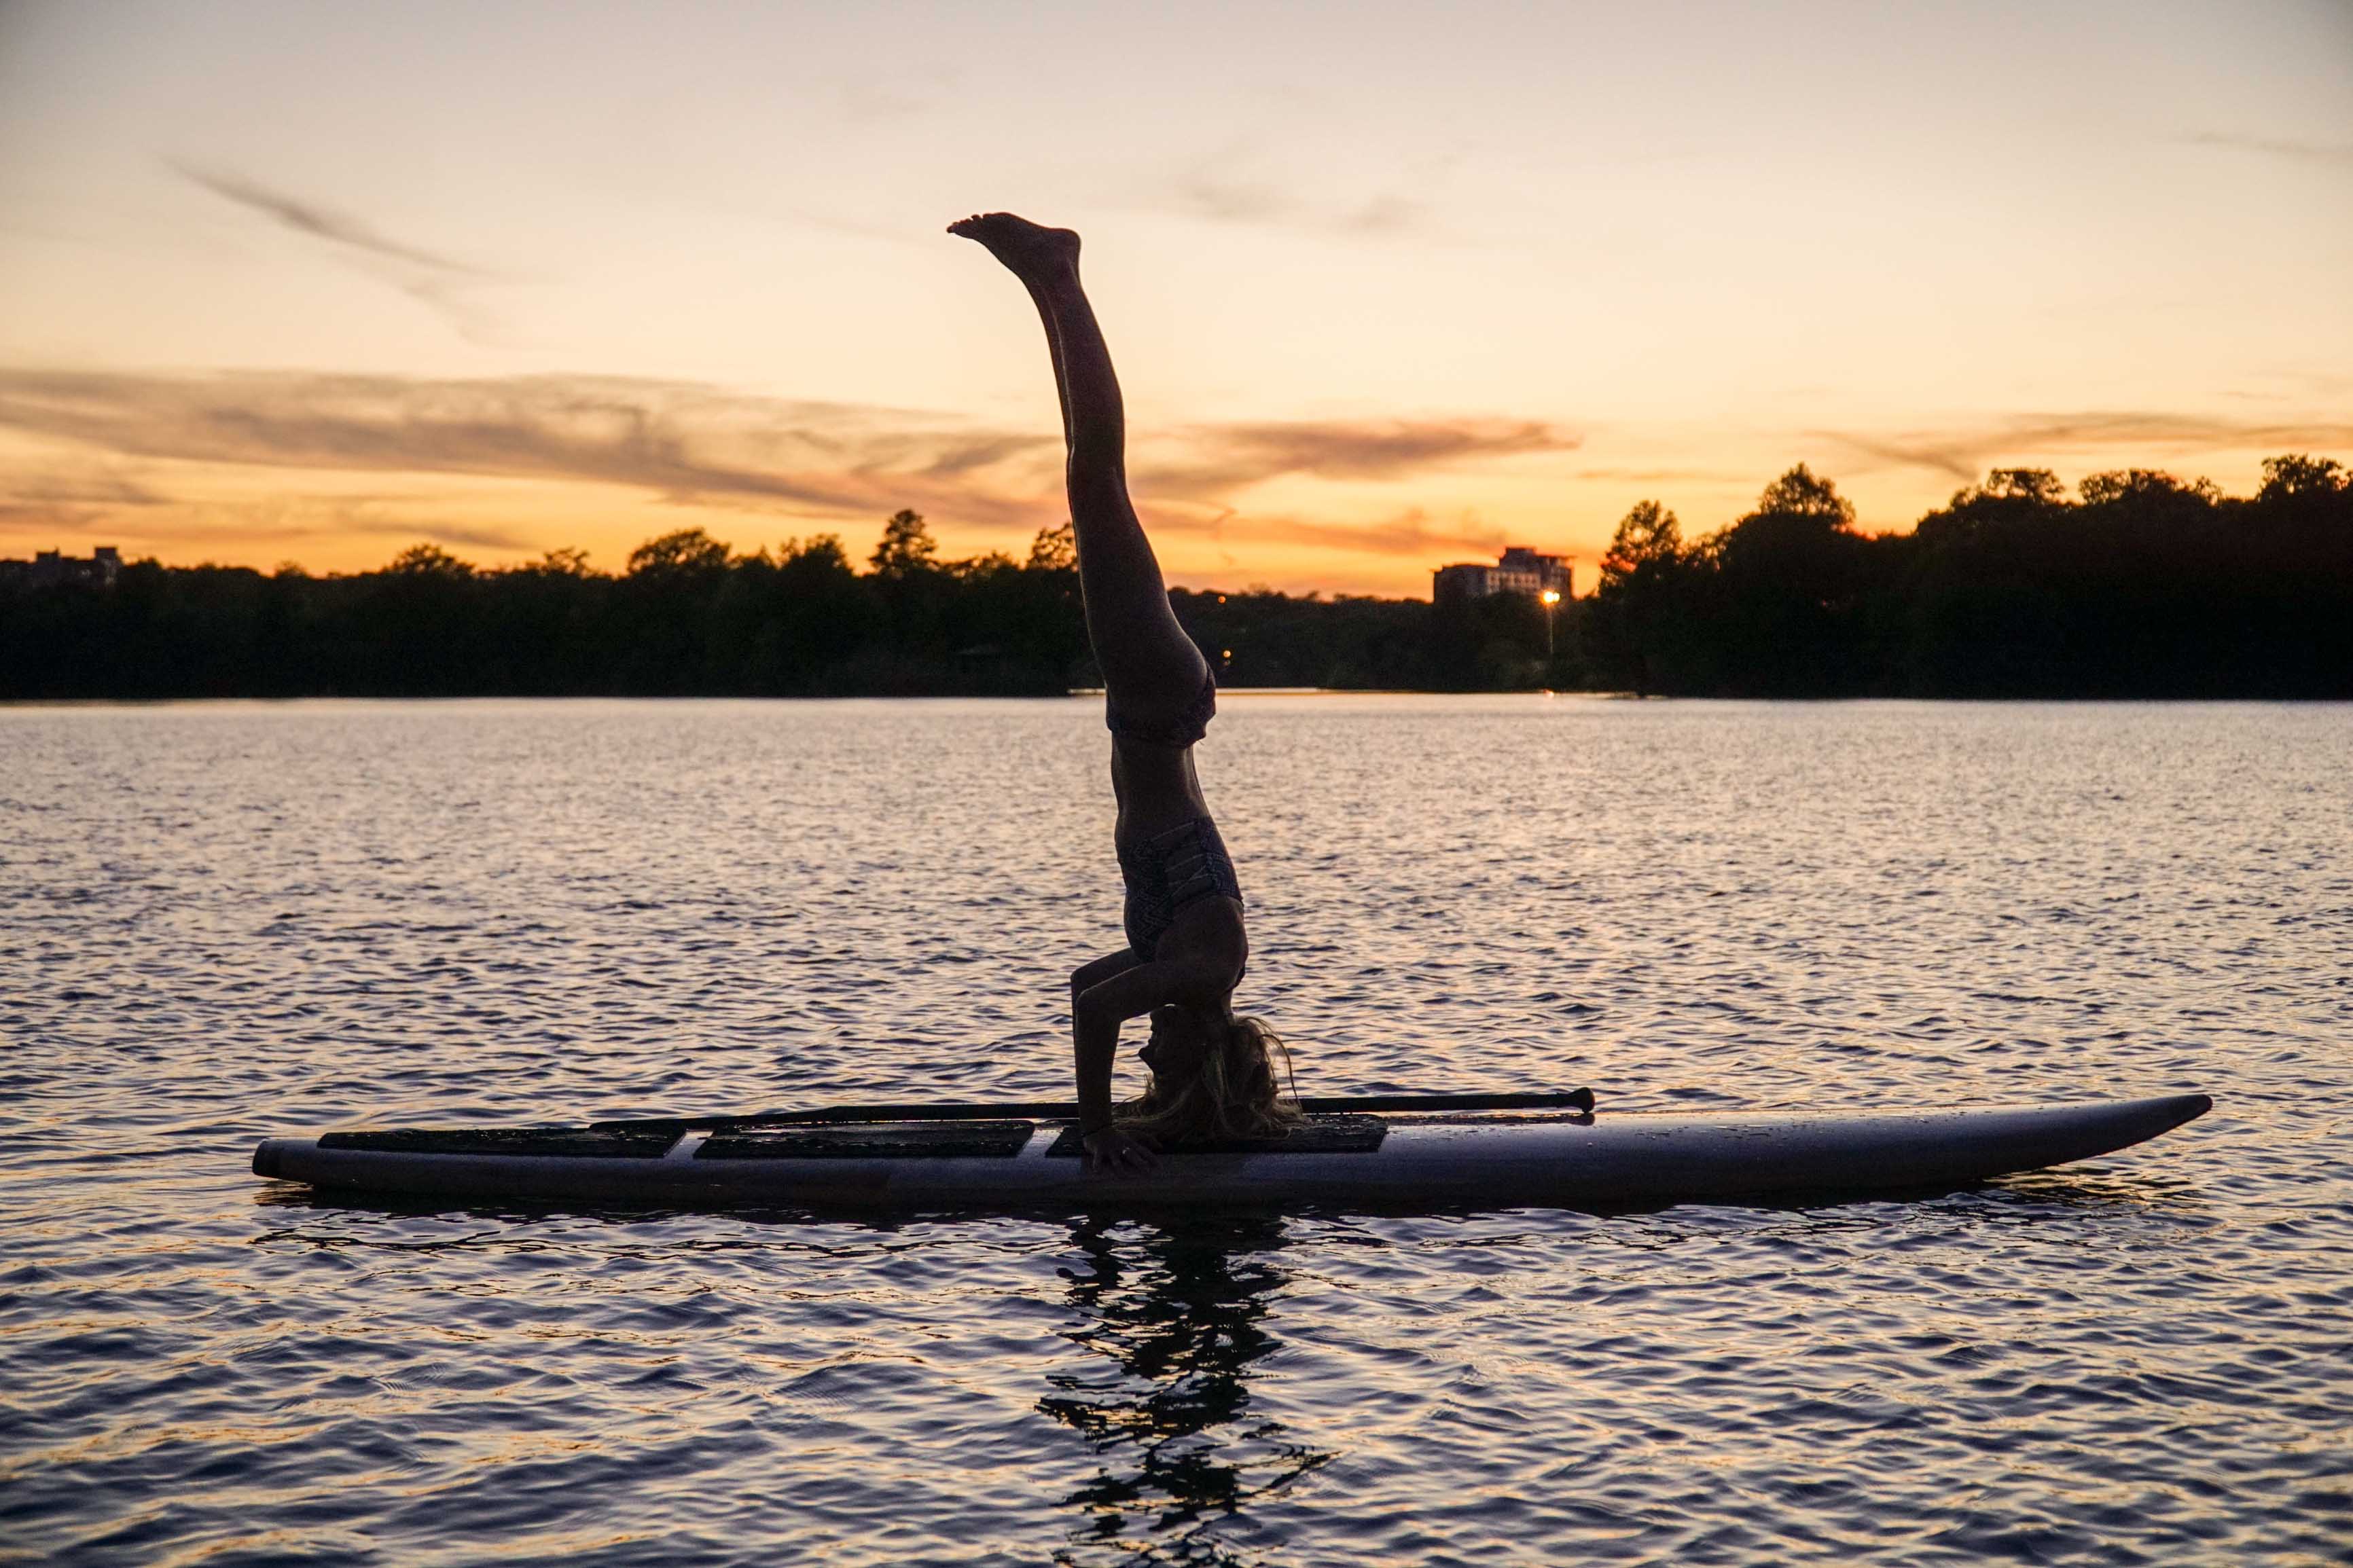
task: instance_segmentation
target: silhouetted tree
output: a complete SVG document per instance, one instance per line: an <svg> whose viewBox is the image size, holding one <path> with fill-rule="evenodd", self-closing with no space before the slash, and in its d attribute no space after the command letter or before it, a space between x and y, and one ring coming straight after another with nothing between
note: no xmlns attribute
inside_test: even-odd
<svg viewBox="0 0 2353 1568"><path fill-rule="evenodd" d="M359 691L387 694L410 690L438 695L463 689L482 653L476 568L427 542L405 549L371 584L372 604L360 624L362 653L353 684Z"/></svg>
<svg viewBox="0 0 2353 1568"><path fill-rule="evenodd" d="M1704 683L1704 671L1693 658L1698 648L1689 620L1695 608L1695 580L1703 564L1684 543L1675 515L1652 500L1638 502L1620 521L1602 559L1600 581L1584 618L1584 647L1595 675L1606 685L1630 688L1639 694L1696 689Z"/></svg>
<svg viewBox="0 0 2353 1568"><path fill-rule="evenodd" d="M882 534L871 558L871 564L878 576L893 577L930 569L935 564L936 546L922 516L911 510L901 510L887 520Z"/></svg>
<svg viewBox="0 0 2353 1568"><path fill-rule="evenodd" d="M731 689L713 634L716 628L713 612L729 574L730 548L699 529L685 529L658 537L633 550L613 608L621 638L614 677L624 690L649 696Z"/></svg>
<svg viewBox="0 0 2353 1568"><path fill-rule="evenodd" d="M1027 563L1029 569L1041 571L1075 570L1078 562L1074 526L1067 521L1057 527L1039 530L1033 538Z"/></svg>
<svg viewBox="0 0 2353 1568"><path fill-rule="evenodd" d="M385 570L387 575L455 581L470 580L476 574L474 567L430 542L420 542L399 552Z"/></svg>
<svg viewBox="0 0 2353 1568"><path fill-rule="evenodd" d="M2353 476L2334 459L2316 459L2296 454L2266 459L2263 465L2263 481L2255 500L2260 503L2274 504L2316 496L2332 497L2343 494L2353 482Z"/></svg>
<svg viewBox="0 0 2353 1568"><path fill-rule="evenodd" d="M2078 490L2086 507L2135 506L2145 508L2169 506L2178 510L2185 507L2211 506L2221 498L2211 481L2202 479L2187 483L2161 471L2137 468L2092 474L2082 480Z"/></svg>
<svg viewBox="0 0 2353 1568"><path fill-rule="evenodd" d="M924 672L950 660L954 646L946 621L949 603L957 596L957 579L937 558L936 546L921 514L903 509L888 519L870 559L874 587L882 606L889 634L886 646L871 650L862 679L884 690L915 690L937 684L937 677Z"/></svg>
<svg viewBox="0 0 2353 1568"><path fill-rule="evenodd" d="M2026 694L2052 671L2068 640L2066 610L2051 554L2069 508L2063 485L2046 469L1995 469L1983 483L1957 491L1950 503L1921 519L1912 536L1902 688L1907 690L1971 696Z"/></svg>
<svg viewBox="0 0 2353 1568"><path fill-rule="evenodd" d="M1771 696L1852 693L1873 686L1864 598L1873 578L1872 542L1853 530L1853 507L1831 484L1800 463L1767 486L1754 510L1704 542L1716 567L1714 603L1709 605L1715 682L1737 693Z"/></svg>

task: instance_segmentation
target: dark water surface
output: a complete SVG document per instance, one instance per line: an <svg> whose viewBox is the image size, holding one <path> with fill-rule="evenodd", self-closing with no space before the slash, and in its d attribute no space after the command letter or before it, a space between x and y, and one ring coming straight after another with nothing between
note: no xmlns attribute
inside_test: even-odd
<svg viewBox="0 0 2353 1568"><path fill-rule="evenodd" d="M248 1175L254 1139L359 1121L508 1122L851 1099L1065 1094L1064 974L1119 940L1103 737L1092 703L347 704L0 710L0 1561L396 1563L2343 1563L2353 1551L2353 710L2341 707L1728 705L1493 699L1233 697L1200 761L1252 904L1255 966L1244 1000L1294 1037L1307 1090L1596 1085L1608 1108L1903 1106L2210 1089L2215 1113L2157 1143L2087 1165L1922 1202L1588 1215L1256 1215L1175 1223L364 1209Z"/></svg>

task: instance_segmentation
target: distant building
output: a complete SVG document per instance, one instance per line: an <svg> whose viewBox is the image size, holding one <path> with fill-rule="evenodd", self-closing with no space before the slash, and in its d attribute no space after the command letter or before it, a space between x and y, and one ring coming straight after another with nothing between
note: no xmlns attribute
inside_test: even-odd
<svg viewBox="0 0 2353 1568"><path fill-rule="evenodd" d="M0 584L40 587L69 584L111 589L115 585L122 563L116 546L99 546L89 560L67 558L58 549L37 552L33 561L0 560Z"/></svg>
<svg viewBox="0 0 2353 1568"><path fill-rule="evenodd" d="M1441 567L1433 572L1433 599L1478 598L1499 593L1514 593L1537 596L1550 590L1564 599L1573 597L1573 563L1570 557L1536 552L1524 547L1507 547L1495 563L1457 563Z"/></svg>

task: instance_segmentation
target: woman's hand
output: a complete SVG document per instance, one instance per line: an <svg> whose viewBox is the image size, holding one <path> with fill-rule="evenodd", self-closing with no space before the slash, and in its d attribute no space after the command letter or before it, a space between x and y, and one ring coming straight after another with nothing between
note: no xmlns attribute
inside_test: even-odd
<svg viewBox="0 0 2353 1568"><path fill-rule="evenodd" d="M1145 1174L1156 1167L1157 1158L1146 1144L1114 1127L1103 1129L1082 1139L1089 1173L1115 1176Z"/></svg>

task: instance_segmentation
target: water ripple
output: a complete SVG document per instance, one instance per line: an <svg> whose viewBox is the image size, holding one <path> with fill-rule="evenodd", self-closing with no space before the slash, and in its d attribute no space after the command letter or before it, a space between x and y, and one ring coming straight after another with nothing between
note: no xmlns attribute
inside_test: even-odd
<svg viewBox="0 0 2353 1568"><path fill-rule="evenodd" d="M1303 1086L1324 1091L1593 1082L1618 1109L1948 1103L2208 1088L2214 1114L2147 1150L1928 1201L1634 1214L1237 1215L1174 1222L589 1213L326 1203L243 1173L253 1138L364 1121L520 1121L855 1099L1063 1093L1065 972L1118 940L1098 715L1082 702L316 704L0 710L1 992L0 1563L2337 1563L2353 1556L2353 1268L2346 1134L2353 1012L2353 712L2340 707L1766 705L1237 695L1200 759L1253 908L1252 1006L1296 1039Z"/></svg>

